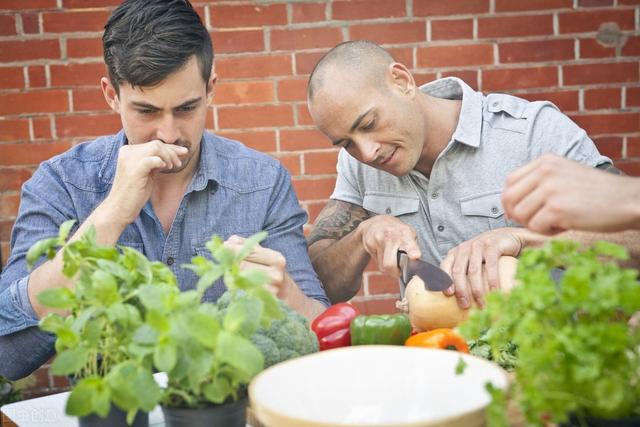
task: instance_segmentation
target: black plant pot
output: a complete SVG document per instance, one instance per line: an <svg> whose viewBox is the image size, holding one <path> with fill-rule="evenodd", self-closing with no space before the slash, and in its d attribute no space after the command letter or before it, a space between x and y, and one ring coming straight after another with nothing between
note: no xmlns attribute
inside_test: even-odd
<svg viewBox="0 0 640 427"><path fill-rule="evenodd" d="M100 418L97 414L93 414L83 417L79 417L79 427L127 427L128 425L126 419L126 413L114 405L112 404L109 412L106 418ZM149 427L149 414L146 412L138 411L130 427Z"/></svg>
<svg viewBox="0 0 640 427"><path fill-rule="evenodd" d="M166 427L246 427L246 418L247 398L246 397L237 401L221 405L209 406L204 408L190 409L173 408L162 406L164 417Z"/></svg>
<svg viewBox="0 0 640 427"><path fill-rule="evenodd" d="M613 419L606 419L591 417L584 417L584 424L581 424L579 420L575 416L571 416L568 422L560 426L563 427L636 427L640 427L640 417L636 417Z"/></svg>

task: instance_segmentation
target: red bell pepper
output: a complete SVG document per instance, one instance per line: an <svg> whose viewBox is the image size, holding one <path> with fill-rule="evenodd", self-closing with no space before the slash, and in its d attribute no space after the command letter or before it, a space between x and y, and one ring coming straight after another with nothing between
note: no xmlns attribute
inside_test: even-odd
<svg viewBox="0 0 640 427"><path fill-rule="evenodd" d="M316 318L315 318L310 327L315 333L318 339L320 351L335 348L347 346L351 344L350 326L351 320L360 314L355 307L348 303L338 303L328 308Z"/></svg>

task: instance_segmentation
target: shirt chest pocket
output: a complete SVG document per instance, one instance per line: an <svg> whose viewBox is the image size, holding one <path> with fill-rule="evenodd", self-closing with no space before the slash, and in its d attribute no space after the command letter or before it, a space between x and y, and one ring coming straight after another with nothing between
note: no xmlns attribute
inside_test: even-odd
<svg viewBox="0 0 640 427"><path fill-rule="evenodd" d="M375 193L365 193L363 200L363 208L372 214L392 215L397 217L407 215L416 214L419 209L419 200L416 196L377 192Z"/></svg>
<svg viewBox="0 0 640 427"><path fill-rule="evenodd" d="M466 220L475 221L479 229L475 232L482 232L488 229L492 229L504 227L508 225L504 217L504 210L500 202L501 191L495 191L488 193L484 193L468 196L460 199L460 206L461 212Z"/></svg>

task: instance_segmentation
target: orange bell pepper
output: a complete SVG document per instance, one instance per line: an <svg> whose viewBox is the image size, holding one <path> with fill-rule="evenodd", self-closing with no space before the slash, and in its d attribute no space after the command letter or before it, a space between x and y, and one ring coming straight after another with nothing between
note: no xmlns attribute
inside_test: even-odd
<svg viewBox="0 0 640 427"><path fill-rule="evenodd" d="M426 332L422 332L409 337L405 342L406 346L424 347L442 349L450 349L466 353L469 353L469 349L465 340L453 330L445 328L439 328Z"/></svg>

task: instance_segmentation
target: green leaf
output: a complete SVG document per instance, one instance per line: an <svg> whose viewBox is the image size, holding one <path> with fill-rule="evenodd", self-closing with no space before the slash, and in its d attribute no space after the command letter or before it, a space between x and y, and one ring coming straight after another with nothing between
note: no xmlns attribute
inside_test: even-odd
<svg viewBox="0 0 640 427"><path fill-rule="evenodd" d="M251 296L256 297L263 303L263 318L261 323L262 327L267 327L271 320L275 320L284 318L284 314L280 308L277 298L263 287L257 287L247 291Z"/></svg>
<svg viewBox="0 0 640 427"><path fill-rule="evenodd" d="M629 254L627 249L619 245L604 241L599 241L594 244L594 248L596 252L602 255L609 256L616 259L623 260L629 260Z"/></svg>
<svg viewBox="0 0 640 427"><path fill-rule="evenodd" d="M158 311L154 310L148 310L146 316L146 320L147 324L160 333L164 333L168 332L170 328L170 324L169 320L166 315Z"/></svg>
<svg viewBox="0 0 640 427"><path fill-rule="evenodd" d="M239 262L248 256L252 252L256 245L257 245L261 242L267 237L268 233L265 231L261 231L246 239L242 247L236 256L236 262Z"/></svg>
<svg viewBox="0 0 640 427"><path fill-rule="evenodd" d="M103 319L93 319L87 322L82 335L84 339L86 345L91 348L97 348L99 344L100 337L105 327L105 323Z"/></svg>
<svg viewBox="0 0 640 427"><path fill-rule="evenodd" d="M192 291L187 291L179 293L176 297L175 302L175 308L180 309L186 307L190 307L198 304L200 300L200 296L197 291L191 290Z"/></svg>
<svg viewBox="0 0 640 427"><path fill-rule="evenodd" d="M37 296L38 301L47 307L61 309L70 309L74 307L75 303L73 292L66 288L50 288L40 292Z"/></svg>
<svg viewBox="0 0 640 427"><path fill-rule="evenodd" d="M263 271L255 269L242 270L238 275L239 283L241 284L240 288L246 289L259 286L262 286L270 282L269 276Z"/></svg>
<svg viewBox="0 0 640 427"><path fill-rule="evenodd" d="M230 332L237 333L248 337L254 333L259 327L263 311L263 304L261 300L252 298L242 297L231 302L226 312L224 319L224 329Z"/></svg>
<svg viewBox="0 0 640 427"><path fill-rule="evenodd" d="M128 411L141 409L148 412L152 410L160 400L161 392L150 371L132 361L126 361L115 366L112 370L105 378L111 389L112 397L113 402L124 411Z"/></svg>
<svg viewBox="0 0 640 427"><path fill-rule="evenodd" d="M40 320L39 325L42 330L52 333L56 334L60 329L66 327L65 321L64 321L63 317L56 313L52 313L47 315L47 316Z"/></svg>
<svg viewBox="0 0 640 427"><path fill-rule="evenodd" d="M464 372L467 365L463 358L461 357L460 357L455 369L456 376L457 375L462 375Z"/></svg>
<svg viewBox="0 0 640 427"><path fill-rule="evenodd" d="M86 416L92 413L96 413L101 417L106 417L110 409L110 394L109 389L101 377L87 377L79 381L72 389L66 404L66 414L81 417Z"/></svg>
<svg viewBox="0 0 640 427"><path fill-rule="evenodd" d="M48 259L52 259L55 255L55 250L59 245L59 239L55 237L41 240L32 245L28 251L26 256L27 266L28 269L31 270L35 264L42 256L46 255Z"/></svg>
<svg viewBox="0 0 640 427"><path fill-rule="evenodd" d="M207 246L210 250L213 256L224 268L228 268L230 266L234 264L235 258L235 254L233 250L224 246L218 246L215 250L211 250L208 243Z"/></svg>
<svg viewBox="0 0 640 427"><path fill-rule="evenodd" d="M216 354L220 361L229 365L237 369L239 379L243 382L247 382L263 369L264 365L264 358L262 354L252 342L242 337L223 330L218 335L218 346L216 350Z"/></svg>
<svg viewBox="0 0 640 427"><path fill-rule="evenodd" d="M196 289L201 295L217 280L223 275L222 269L218 268L214 268L208 271L207 271L201 276L196 285Z"/></svg>
<svg viewBox="0 0 640 427"><path fill-rule="evenodd" d="M75 348L80 342L80 335L71 329L71 327L65 322L64 326L58 328L58 330L56 333L57 337L56 344L56 350L70 348Z"/></svg>
<svg viewBox="0 0 640 427"><path fill-rule="evenodd" d="M71 230L76 222L76 221L77 220L73 219L65 221L61 226L60 225L58 239L59 237L60 242L65 242L69 236Z"/></svg>
<svg viewBox="0 0 640 427"><path fill-rule="evenodd" d="M133 277L132 273L117 262L106 259L98 259L96 263L99 268L103 271L117 278L121 281L125 283L129 284L133 281Z"/></svg>
<svg viewBox="0 0 640 427"><path fill-rule="evenodd" d="M154 360L154 364L158 370L162 371L169 372L173 369L176 364L177 360L177 349L175 346L168 338L165 337L160 340L158 344L155 348L153 356Z"/></svg>
<svg viewBox="0 0 640 427"><path fill-rule="evenodd" d="M78 315L71 324L71 327L74 332L81 333L85 326L87 322L99 312L99 308L90 306L80 311Z"/></svg>
<svg viewBox="0 0 640 427"><path fill-rule="evenodd" d="M197 312L193 313L189 316L188 325L190 332L200 344L210 349L215 347L217 336L220 330L220 324L215 314L211 312L208 312L204 309L200 308Z"/></svg>
<svg viewBox="0 0 640 427"><path fill-rule="evenodd" d="M142 303L147 309L154 310L161 312L164 312L172 308L173 302L179 291L178 289L166 286L156 286L151 284L147 284L140 287L138 291L138 295Z"/></svg>
<svg viewBox="0 0 640 427"><path fill-rule="evenodd" d="M143 345L153 345L157 342L159 334L150 326L147 324L142 324L134 333L132 339L135 343Z"/></svg>
<svg viewBox="0 0 640 427"><path fill-rule="evenodd" d="M51 372L56 375L70 375L76 373L86 365L89 354L88 350L83 347L79 347L66 350L58 354L51 366Z"/></svg>
<svg viewBox="0 0 640 427"><path fill-rule="evenodd" d="M216 404L220 404L224 402L234 391L231 385L227 379L223 377L217 377L214 381L207 384L203 387L203 392L208 401Z"/></svg>
<svg viewBox="0 0 640 427"><path fill-rule="evenodd" d="M122 299L118 291L118 286L114 277L110 274L101 270L97 270L90 276L93 284L93 293L98 302L107 307L122 300Z"/></svg>

